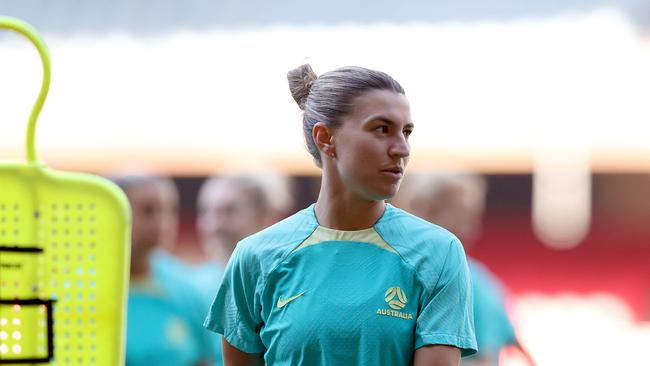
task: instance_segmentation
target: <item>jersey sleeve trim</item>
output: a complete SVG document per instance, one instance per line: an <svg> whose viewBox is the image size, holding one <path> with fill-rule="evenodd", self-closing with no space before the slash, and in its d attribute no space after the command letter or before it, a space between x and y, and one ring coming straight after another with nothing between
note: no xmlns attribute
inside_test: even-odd
<svg viewBox="0 0 650 366"><path fill-rule="evenodd" d="M227 335L224 329L221 325L209 324L207 320L203 325L206 329L222 335L231 345L243 352L248 353L263 353L266 349L263 347L252 343L240 337L235 334L235 329L231 330Z"/></svg>
<svg viewBox="0 0 650 366"><path fill-rule="evenodd" d="M429 334L420 334L416 335L415 348L416 350L427 345L446 345L455 347L460 349L462 358L476 353L478 349L473 338L469 337L464 337L452 334L438 333L431 333Z"/></svg>

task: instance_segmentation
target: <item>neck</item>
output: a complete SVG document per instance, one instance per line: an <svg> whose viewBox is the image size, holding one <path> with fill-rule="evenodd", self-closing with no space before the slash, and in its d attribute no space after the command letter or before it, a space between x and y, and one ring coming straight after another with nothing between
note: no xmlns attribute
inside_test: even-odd
<svg viewBox="0 0 650 366"><path fill-rule="evenodd" d="M315 208L316 217L320 225L332 229L349 231L366 229L372 227L379 219L382 215L385 209L385 202L382 200L370 200L362 198L341 184L337 184L327 177L324 172L320 193Z"/></svg>
<svg viewBox="0 0 650 366"><path fill-rule="evenodd" d="M220 263L226 265L234 250L236 243L231 245L222 245L222 243L212 243L204 246L204 252L209 261L215 261Z"/></svg>
<svg viewBox="0 0 650 366"><path fill-rule="evenodd" d="M136 256L131 257L130 273L131 277L136 278L141 278L146 277L150 274L150 269L149 260L147 256Z"/></svg>

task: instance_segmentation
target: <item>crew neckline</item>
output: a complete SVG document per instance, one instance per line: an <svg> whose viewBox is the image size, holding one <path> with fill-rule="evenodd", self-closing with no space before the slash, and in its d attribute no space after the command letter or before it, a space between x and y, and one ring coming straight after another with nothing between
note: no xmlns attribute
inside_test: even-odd
<svg viewBox="0 0 650 366"><path fill-rule="evenodd" d="M329 232L348 233L352 234L357 233L363 233L372 230L379 224L384 220L388 213L393 207L390 203L384 201L384 209L381 215L377 221L371 226L367 228L356 230L343 230L335 229L324 226L320 224L316 215L315 208L316 203L312 203L309 207L308 210L313 220L319 228Z"/></svg>

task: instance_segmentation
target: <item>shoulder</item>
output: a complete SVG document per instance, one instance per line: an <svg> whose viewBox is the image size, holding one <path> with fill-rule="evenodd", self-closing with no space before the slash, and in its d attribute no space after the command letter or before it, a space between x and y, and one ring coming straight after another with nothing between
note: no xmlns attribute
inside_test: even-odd
<svg viewBox="0 0 650 366"><path fill-rule="evenodd" d="M467 259L469 268L471 275L474 288L476 294L480 294L485 293L491 295L503 296L505 292L504 286L498 277L494 274L482 263L475 259L468 257Z"/></svg>
<svg viewBox="0 0 650 366"><path fill-rule="evenodd" d="M391 205L387 205L387 212L377 225L377 229L391 245L396 247L401 254L404 251L409 252L409 255L421 255L432 256L443 255L453 247L462 247L457 237L443 227L436 225Z"/></svg>
<svg viewBox="0 0 650 366"><path fill-rule="evenodd" d="M391 205L387 205L387 212L377 225L377 230L384 239L390 245L402 256L403 260L411 265L425 282L434 283L445 267L452 267L460 269L466 261L463 247L458 238L452 233L440 226L436 225Z"/></svg>
<svg viewBox="0 0 650 366"><path fill-rule="evenodd" d="M244 239L237 244L232 258L239 261L246 265L256 267L260 272L265 273L269 271L273 268L288 255L290 254L292 250L305 240L318 226L312 212L313 208L308 207L281 221L263 230Z"/></svg>

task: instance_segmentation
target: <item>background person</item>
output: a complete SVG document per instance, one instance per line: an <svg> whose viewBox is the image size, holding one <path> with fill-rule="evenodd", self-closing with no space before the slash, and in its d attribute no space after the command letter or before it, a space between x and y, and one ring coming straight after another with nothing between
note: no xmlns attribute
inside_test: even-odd
<svg viewBox="0 0 650 366"><path fill-rule="evenodd" d="M447 173L425 173L410 175L405 179L399 193L393 201L398 206L433 223L445 227L460 238L466 249L470 251L480 234L487 190L485 178L470 172L449 172ZM505 290L498 278L484 265L475 259L467 257L471 275L474 300L474 315L476 335L479 349L478 353L463 360L463 365L499 365L499 352L506 346L516 346L532 366L532 360L519 343L505 307Z"/></svg>
<svg viewBox="0 0 650 366"><path fill-rule="evenodd" d="M285 217L292 204L287 180L284 176L268 172L261 174L250 174L215 176L209 178L202 184L197 197L197 208L196 231L198 240L205 257L203 263L192 265L182 262L169 253L161 250L155 253L153 262L154 270L160 278L165 278L171 282L182 283L197 293L198 301L192 309L198 318L197 324L202 324L205 315L208 311L221 282L225 265L229 258L236 243L245 237L254 233ZM201 337L209 352L210 364L221 365L222 361L221 348L221 336L202 328Z"/></svg>
<svg viewBox="0 0 650 366"><path fill-rule="evenodd" d="M113 178L115 182L124 190L131 206L132 214L130 282L128 297L126 356L126 364L130 366L145 365L194 365L203 364L204 356L199 335L200 331L188 308L191 304L192 298L183 287L177 284L161 281L151 272L150 257L155 248L167 245L175 240L178 223L178 193L174 184L170 179L156 176L142 175L130 175Z"/></svg>

